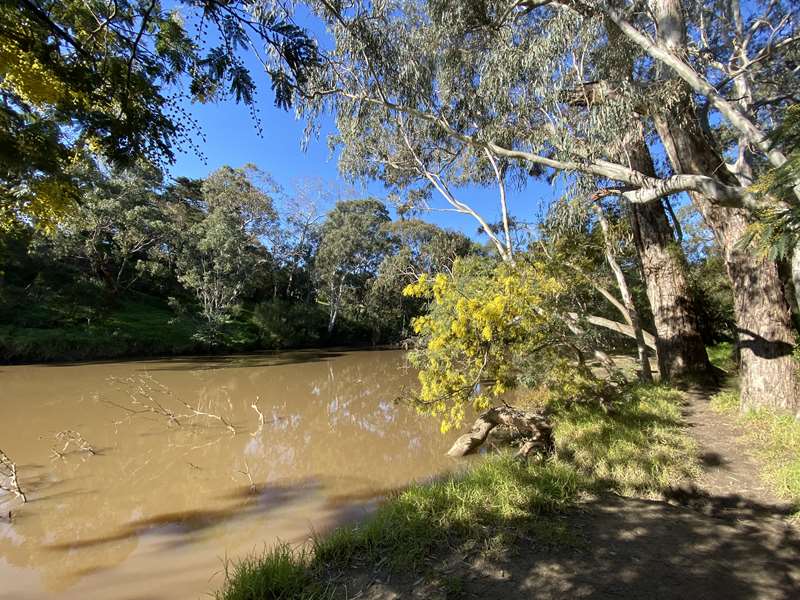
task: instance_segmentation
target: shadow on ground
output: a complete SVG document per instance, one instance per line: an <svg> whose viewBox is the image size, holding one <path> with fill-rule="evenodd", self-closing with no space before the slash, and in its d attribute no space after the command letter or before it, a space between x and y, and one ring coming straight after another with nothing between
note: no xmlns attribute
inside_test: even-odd
<svg viewBox="0 0 800 600"><path fill-rule="evenodd" d="M558 517L581 540L574 546L549 546L532 536L519 541L506 551L487 553L484 548L467 552L452 550L431 561L425 577L411 580L385 573L360 572L356 578L347 577L349 590L341 589L341 597L353 597L361 591L364 598L474 598L495 599L538 598L747 599L796 599L800 590L800 534L783 519L785 508L756 505L735 497L698 499L691 489L683 495L674 489L669 502L608 496L582 505L577 510ZM703 507L717 507L724 519L674 503L702 502Z"/></svg>

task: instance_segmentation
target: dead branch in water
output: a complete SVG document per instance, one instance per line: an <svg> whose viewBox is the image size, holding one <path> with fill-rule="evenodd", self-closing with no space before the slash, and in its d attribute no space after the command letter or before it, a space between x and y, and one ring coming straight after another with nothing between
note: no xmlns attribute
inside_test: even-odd
<svg viewBox="0 0 800 600"><path fill-rule="evenodd" d="M180 416L173 410L164 406L155 396L158 392L154 388L154 384L161 389L161 393L165 392L169 396L173 396L165 386L155 381L150 375L136 377L129 377L124 379L112 378L112 380L128 386L128 394L130 401L130 407L105 399L105 403L126 411L130 416L138 414L151 414L166 418L169 425L181 426Z"/></svg>
<svg viewBox="0 0 800 600"><path fill-rule="evenodd" d="M261 434L265 421L264 415L258 406L258 402L260 401L260 397L256 397L256 400L251 404L251 408L253 408L258 415L259 421L259 425L258 430L250 434L252 437L256 437Z"/></svg>
<svg viewBox="0 0 800 600"><path fill-rule="evenodd" d="M51 451L55 458L59 458L64 459L70 447L74 447L73 452L81 453L85 453L93 456L97 454L96 450L92 446L79 432L67 429L59 432L54 435L55 439L65 444L60 451L54 448Z"/></svg>
<svg viewBox="0 0 800 600"><path fill-rule="evenodd" d="M0 490L13 494L17 498L21 499L23 503L27 503L27 497L19 482L17 464L2 450L0 450L0 479Z"/></svg>
<svg viewBox="0 0 800 600"><path fill-rule="evenodd" d="M177 397L168 387L148 375L114 380L128 387L128 395L130 399L130 405L126 406L109 400L104 400L107 404L121 409L127 412L129 417L139 414L151 414L165 418L170 426L174 425L180 427L188 420L200 417L219 421L228 430L235 435L237 431L234 425L222 415L201 409L199 404L195 407ZM189 411L188 413L181 412L168 406L165 399L181 405ZM162 396L161 400L157 399L158 394Z"/></svg>
<svg viewBox="0 0 800 600"><path fill-rule="evenodd" d="M199 416L217 420L223 424L232 434L236 434L237 432L234 426L223 417L220 415L199 410L191 406L187 403L182 401L181 403L188 409L192 412L192 416Z"/></svg>
<svg viewBox="0 0 800 600"><path fill-rule="evenodd" d="M254 481L247 462L246 457L244 460L245 470L239 470L238 472L243 475L247 477L249 481L249 490L251 494L255 493L257 491L257 487Z"/></svg>
<svg viewBox="0 0 800 600"><path fill-rule="evenodd" d="M499 426L507 427L518 432L524 441L517 453L518 458L526 458L534 449L544 454L552 453L553 449L552 424L542 411L534 412L524 411L508 406L492 407L480 415L469 432L459 437L447 453L449 456L460 457L473 453L485 442L492 430Z"/></svg>

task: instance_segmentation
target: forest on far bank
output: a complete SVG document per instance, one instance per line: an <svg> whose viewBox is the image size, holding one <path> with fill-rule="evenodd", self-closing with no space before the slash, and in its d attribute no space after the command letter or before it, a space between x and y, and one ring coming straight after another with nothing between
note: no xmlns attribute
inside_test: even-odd
<svg viewBox="0 0 800 600"><path fill-rule="evenodd" d="M302 2L298 6L269 1L27 1L0 8L0 142L0 221L3 247L2 356L7 360L171 352L412 341L427 409L457 421L465 404L483 405L515 386L566 385L568 372L586 375L590 359L611 370L610 349L634 351L642 380L720 380L706 346L731 341L743 408L768 407L800 416L800 362L796 359L800 258L800 109L796 5L792 1L480 1ZM178 151L200 152L201 127L184 108L189 103L237 102L251 110L254 130L263 130L258 95L268 84L276 110L292 110L303 126L299 144L332 127L328 140L344 180L382 182L398 217L378 198L346 198L322 207L310 193L283 198L268 176L237 165L220 169L199 182L162 177ZM524 224L508 190L524 195L542 184L554 192L540 223ZM481 243L421 221L431 208L472 217ZM466 190L478 189L496 200L493 209L478 210Z"/></svg>
<svg viewBox="0 0 800 600"><path fill-rule="evenodd" d="M425 303L402 292L422 276L451 271L455 259L470 257L491 266L500 260L491 244L477 242L460 232L444 229L402 212L393 220L387 204L376 198L336 200L337 190L317 179L300 182L297 194L286 194L271 177L253 165L221 168L204 180L165 177L152 164L115 171L87 159L75 177L81 184L80 203L55 229L43 231L21 223L0 235L5 261L0 290L0 356L7 361L61 360L348 345L399 344L413 337L412 320L424 312ZM703 313L703 339L708 345L732 341L732 298L719 256L698 217L687 208L682 211L693 305ZM627 225L617 215L613 217L621 263L643 313L645 330L653 328ZM569 234L588 270L603 270L602 231L590 218ZM521 252L529 247L546 259L546 246L565 245L542 226L512 223L514 244ZM583 304L600 306L598 314L613 321L614 309L586 280L574 290ZM609 332L604 345L632 350L633 340Z"/></svg>
<svg viewBox="0 0 800 600"><path fill-rule="evenodd" d="M400 342L409 336L411 319L420 312L421 302L401 295L412 273L434 273L446 268L458 256L486 254L480 246L459 232L445 230L415 218L392 220L384 203L372 198L336 201L331 187L312 179L301 184L299 192L289 198L269 175L250 165L240 168L223 167L202 180L178 178L168 182L152 164L116 172L87 160L76 179L81 185L79 205L56 227L46 232L20 223L0 236L4 258L0 299L0 357L13 361L60 360L185 353L255 350L335 345L371 345Z"/></svg>

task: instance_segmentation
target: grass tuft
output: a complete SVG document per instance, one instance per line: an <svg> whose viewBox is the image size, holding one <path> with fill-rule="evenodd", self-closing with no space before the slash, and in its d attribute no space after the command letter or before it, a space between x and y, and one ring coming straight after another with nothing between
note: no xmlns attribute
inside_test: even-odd
<svg viewBox="0 0 800 600"><path fill-rule="evenodd" d="M314 582L309 567L309 554L304 548L294 548L284 542L257 555L248 556L236 562L230 562L225 564L225 581L222 588L216 594L216 598L228 600L313 600L330 598L330 594Z"/></svg>
<svg viewBox="0 0 800 600"><path fill-rule="evenodd" d="M501 553L525 536L550 545L575 545L577 536L564 521L551 516L566 509L582 496L611 490L621 494L656 495L659 491L697 473L694 446L686 434L680 414L681 393L661 386L634 386L624 391L620 402L608 411L595 404L578 404L554 414L557 455L547 460L524 463L507 454L494 454L478 460L462 472L427 484L418 484L388 498L370 517L358 525L339 528L316 538L309 549L282 545L257 557L250 557L232 567L217 600L251 600L267 598L324 598L326 573L352 567L386 568L405 572L424 570L424 561L443 547L481 547L486 553Z"/></svg>
<svg viewBox="0 0 800 600"><path fill-rule="evenodd" d="M762 464L763 476L778 497L795 505L796 511L793 519L800 520L800 423L790 415L781 414L765 408L739 413L740 403L738 395L730 391L722 391L711 398L712 409L724 413L735 415L737 420L745 430L745 437Z"/></svg>

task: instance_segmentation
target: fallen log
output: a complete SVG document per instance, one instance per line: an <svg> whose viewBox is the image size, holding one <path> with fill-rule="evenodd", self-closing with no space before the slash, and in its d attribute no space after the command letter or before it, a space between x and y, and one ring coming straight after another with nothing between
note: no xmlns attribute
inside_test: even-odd
<svg viewBox="0 0 800 600"><path fill-rule="evenodd" d="M492 407L480 415L469 432L459 437L447 453L449 456L460 457L473 453L483 444L495 427L504 426L517 430L524 441L516 455L523 458L536 449L545 454L553 452L552 426L543 412L534 412L524 411L508 406Z"/></svg>

